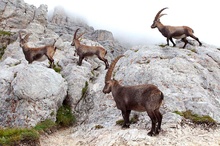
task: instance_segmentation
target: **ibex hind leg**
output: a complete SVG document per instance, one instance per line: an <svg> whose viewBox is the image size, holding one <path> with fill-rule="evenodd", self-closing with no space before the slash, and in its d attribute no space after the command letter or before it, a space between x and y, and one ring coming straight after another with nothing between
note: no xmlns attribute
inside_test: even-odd
<svg viewBox="0 0 220 146"><path fill-rule="evenodd" d="M102 58L98 56L99 59L105 63L106 68L104 69L108 69L109 67L108 60L104 58Z"/></svg>
<svg viewBox="0 0 220 146"><path fill-rule="evenodd" d="M150 132L148 132L148 135L151 136L155 135L156 127L157 118L154 112L155 111L149 110L147 110L148 115L150 118L152 123Z"/></svg>
<svg viewBox="0 0 220 146"><path fill-rule="evenodd" d="M162 115L159 110L160 109L156 109L154 112L157 119L158 124L157 125L155 134L157 135L157 133L158 135L161 130L162 116Z"/></svg>
<svg viewBox="0 0 220 146"><path fill-rule="evenodd" d="M199 44L201 47L202 45L202 44L197 37L193 35L188 35L191 37L196 40Z"/></svg>

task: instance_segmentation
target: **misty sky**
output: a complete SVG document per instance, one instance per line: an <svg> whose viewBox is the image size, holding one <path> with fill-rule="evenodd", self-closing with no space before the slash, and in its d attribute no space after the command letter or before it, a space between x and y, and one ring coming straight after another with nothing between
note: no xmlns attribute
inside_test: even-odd
<svg viewBox="0 0 220 146"><path fill-rule="evenodd" d="M194 30L194 35L198 37L200 41L209 44L214 45L218 47L220 46L220 38L218 33L220 33L219 6L219 1L215 0L204 0L200 1L184 0L127 0L51 0L53 1L45 0L24 0L24 1L37 7L41 4L45 4L48 5L48 10L52 11L55 6L61 6L65 8L65 10L71 13L71 15L77 15L83 18L88 24L96 29L103 29L111 31L116 38L121 38L125 39L129 42L135 43L135 45L142 44L157 44L166 43L166 39L162 35L157 29L151 29L150 27L157 12L161 9L165 7L170 7L163 12L167 14L161 18L161 22L166 25L180 26L184 25L189 26Z"/></svg>

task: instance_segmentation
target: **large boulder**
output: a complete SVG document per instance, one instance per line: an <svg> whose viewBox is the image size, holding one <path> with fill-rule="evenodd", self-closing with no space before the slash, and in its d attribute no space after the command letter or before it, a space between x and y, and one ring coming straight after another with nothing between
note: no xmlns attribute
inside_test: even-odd
<svg viewBox="0 0 220 146"><path fill-rule="evenodd" d="M19 126L24 127L28 127L36 125L38 122L43 121L47 119L56 120L56 114L58 109L62 104L67 94L67 83L60 74L56 73L53 69L49 69L43 66L35 64L27 64L29 65L22 64L16 65L20 62L17 60L8 58L3 62L1 64L2 67L0 71L0 80L1 92L0 96L1 104L0 109L1 113L0 124L1 127L15 127Z"/></svg>

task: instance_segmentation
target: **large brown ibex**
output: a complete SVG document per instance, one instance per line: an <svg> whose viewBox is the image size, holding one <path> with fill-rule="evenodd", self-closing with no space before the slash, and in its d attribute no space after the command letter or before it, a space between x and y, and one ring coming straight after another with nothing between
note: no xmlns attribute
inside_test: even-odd
<svg viewBox="0 0 220 146"><path fill-rule="evenodd" d="M114 79L111 79L112 73L117 62L122 56L119 56L112 62L106 74L105 79L105 85L103 89L103 93L108 93L112 92L112 94L116 103L117 108L121 110L124 121L123 128L129 128L130 123L129 122L129 117L131 110L142 112L146 111L150 118L152 122L152 126L150 132L147 134L151 136L154 135L159 134L159 133L161 129L162 115L159 110L160 107L162 103L163 98L164 98L163 94L156 86L151 84L147 84L132 86L124 86L120 85L118 81Z"/></svg>
<svg viewBox="0 0 220 146"><path fill-rule="evenodd" d="M103 47L97 46L89 46L81 44L80 45L80 41L79 38L85 33L83 33L77 37L76 36L79 29L79 28L75 31L73 40L71 44L73 46L75 46L77 54L78 56L79 54L79 58L78 65L81 65L82 63L82 61L85 57L90 56L96 55L97 57L105 63L106 67L107 70L109 66L108 61L105 57L105 56L107 53L107 52Z"/></svg>
<svg viewBox="0 0 220 146"><path fill-rule="evenodd" d="M169 47L169 39L172 43L174 47L175 45L175 43L174 43L172 38L179 39L180 39L184 42L185 42L184 46L183 47L184 49L185 47L188 42L189 41L185 38L189 36L198 41L199 45L201 46L202 44L197 37L193 35L194 31L190 27L186 26L175 26L163 25L160 21L160 17L167 14L161 14L162 11L166 9L167 9L167 7L162 9L156 14L156 15L152 25L151 24L151 28L158 28L158 29L162 34L163 36L167 38L167 44Z"/></svg>
<svg viewBox="0 0 220 146"><path fill-rule="evenodd" d="M32 48L27 45L28 39L31 34L32 33L29 33L22 38L21 33L19 30L20 46L22 49L25 56L25 58L28 62L29 64L36 60L38 60L42 58L44 56L46 56L50 62L50 66L49 66L50 68L54 66L54 61L53 57L57 48L55 47L56 39L52 45L47 45L42 47Z"/></svg>

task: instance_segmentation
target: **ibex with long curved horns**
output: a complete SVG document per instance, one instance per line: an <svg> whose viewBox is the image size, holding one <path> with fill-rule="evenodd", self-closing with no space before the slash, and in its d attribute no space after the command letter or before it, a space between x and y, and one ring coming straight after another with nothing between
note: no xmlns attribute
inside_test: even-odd
<svg viewBox="0 0 220 146"><path fill-rule="evenodd" d="M50 66L49 66L50 68L54 66L54 61L53 57L57 48L56 49L55 44L57 40L56 39L52 45L48 45L41 47L34 48L30 47L27 44L29 36L33 33L29 33L25 35L26 36L22 38L20 30L18 33L19 33L20 42L20 46L22 49L25 56L25 58L28 62L29 64L36 60L38 60L42 58L44 56L46 56L50 62Z"/></svg>
<svg viewBox="0 0 220 146"><path fill-rule="evenodd" d="M154 135L159 134L159 133L161 129L162 115L159 110L160 107L162 103L163 98L164 98L163 94L156 86L151 84L147 84L132 86L122 86L117 80L111 79L112 73L117 62L123 56L119 56L112 62L106 74L105 79L105 85L103 89L103 93L108 93L112 92L112 94L116 103L117 109L121 110L124 121L123 128L129 128L130 123L129 122L129 117L131 110L133 110L141 112L145 112L146 111L150 118L152 122L152 126L150 132L147 134L151 136Z"/></svg>
<svg viewBox="0 0 220 146"><path fill-rule="evenodd" d="M106 67L107 70L109 66L108 61L105 57L105 56L107 53L107 52L103 47L97 46L89 46L81 44L80 45L80 41L79 38L85 33L83 33L77 37L76 36L79 29L79 28L75 31L73 40L71 44L73 46L75 46L77 54L79 55L79 58L78 65L81 65L82 63L82 61L85 57L90 56L96 55L97 57L105 63Z"/></svg>
<svg viewBox="0 0 220 146"><path fill-rule="evenodd" d="M160 17L161 17L167 14L161 14L162 11L168 8L167 7L162 9L161 9L156 15L152 25L151 24L151 28L158 28L158 29L162 34L163 36L167 38L167 45L169 45L169 39L172 43L174 47L175 45L175 43L174 43L172 38L179 39L180 39L185 43L183 47L184 49L188 42L189 41L185 38L189 36L191 37L197 41L201 47L202 44L197 37L193 35L194 31L190 27L186 26L175 26L163 25L160 21Z"/></svg>

